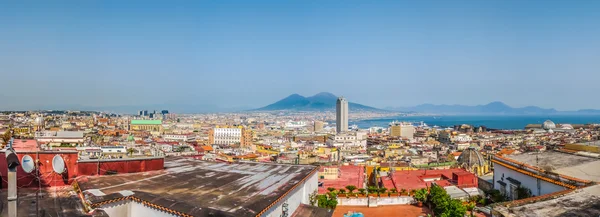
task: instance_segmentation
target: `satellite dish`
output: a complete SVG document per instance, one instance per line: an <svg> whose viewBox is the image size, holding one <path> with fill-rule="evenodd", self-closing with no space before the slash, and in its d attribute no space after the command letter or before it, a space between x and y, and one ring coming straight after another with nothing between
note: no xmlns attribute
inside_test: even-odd
<svg viewBox="0 0 600 217"><path fill-rule="evenodd" d="M34 161L32 157L28 155L24 155L21 160L21 164L22 168L26 173L30 173L35 169L35 165Z"/></svg>
<svg viewBox="0 0 600 217"><path fill-rule="evenodd" d="M64 172L65 168L65 163L63 159L60 155L56 155L53 157L52 164L53 169L55 172L60 174Z"/></svg>

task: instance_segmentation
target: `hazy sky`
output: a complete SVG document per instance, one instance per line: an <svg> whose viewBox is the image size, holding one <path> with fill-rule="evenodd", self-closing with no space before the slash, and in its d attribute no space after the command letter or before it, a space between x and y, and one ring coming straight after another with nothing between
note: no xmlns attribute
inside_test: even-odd
<svg viewBox="0 0 600 217"><path fill-rule="evenodd" d="M351 101L378 107L415 105L423 103L476 105L500 100L512 106L534 105L559 109L600 108L600 26L600 1L511 1L505 0L491 1L279 1L119 1L26 1L0 2L0 109L15 108L31 109L41 105L86 105L90 106L137 105L165 103L188 103L217 105L222 107L263 106L294 93L308 96L323 91L346 96Z"/></svg>

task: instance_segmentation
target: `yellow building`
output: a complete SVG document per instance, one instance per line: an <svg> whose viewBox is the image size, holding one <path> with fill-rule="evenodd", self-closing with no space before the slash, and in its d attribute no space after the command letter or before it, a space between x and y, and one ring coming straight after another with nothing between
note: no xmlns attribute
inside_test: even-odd
<svg viewBox="0 0 600 217"><path fill-rule="evenodd" d="M163 131L162 122L161 120L131 120L130 125L130 130L137 131L146 131L157 132L161 132Z"/></svg>
<svg viewBox="0 0 600 217"><path fill-rule="evenodd" d="M267 154L272 155L276 155L280 153L279 151L273 150L271 146L265 145L256 145L256 152L259 153Z"/></svg>
<svg viewBox="0 0 600 217"><path fill-rule="evenodd" d="M594 153L600 153L600 141L595 141L593 142L582 143L570 144L566 144L564 147L564 149L579 151L589 152Z"/></svg>

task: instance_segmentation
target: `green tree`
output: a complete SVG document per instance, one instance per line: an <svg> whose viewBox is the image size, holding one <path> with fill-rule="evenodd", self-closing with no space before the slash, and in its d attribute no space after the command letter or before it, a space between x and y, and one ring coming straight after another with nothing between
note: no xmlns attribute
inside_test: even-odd
<svg viewBox="0 0 600 217"><path fill-rule="evenodd" d="M428 198L428 200L432 205L435 216L448 217L463 217L466 213L466 208L460 200L452 199L442 187L435 185L430 188L430 192Z"/></svg>
<svg viewBox="0 0 600 217"><path fill-rule="evenodd" d="M495 203L503 202L507 200L506 196L502 194L499 190L495 189L493 189L487 192L486 193L492 202Z"/></svg>
<svg viewBox="0 0 600 217"><path fill-rule="evenodd" d="M314 192L309 195L309 201L312 206L316 206L319 198L318 192L316 189Z"/></svg>
<svg viewBox="0 0 600 217"><path fill-rule="evenodd" d="M346 190L342 188L340 190L339 188L339 193L344 194L345 194Z"/></svg>
<svg viewBox="0 0 600 217"><path fill-rule="evenodd" d="M393 193L397 193L397 189L395 188L393 188L389 190L391 191L389 192Z"/></svg>
<svg viewBox="0 0 600 217"><path fill-rule="evenodd" d="M427 198L428 194L427 189L423 188L422 189L416 190L415 194L414 195L415 200L422 202L425 202Z"/></svg>
<svg viewBox="0 0 600 217"><path fill-rule="evenodd" d="M518 200L528 198L532 196L532 194L531 190L523 186L520 186L516 189L517 193L517 198Z"/></svg>
<svg viewBox="0 0 600 217"><path fill-rule="evenodd" d="M336 190L336 189L332 187L329 187L326 189L330 192L332 192Z"/></svg>
<svg viewBox="0 0 600 217"><path fill-rule="evenodd" d="M466 213L467 209L462 203L462 201L455 199L451 199L447 201L447 205L445 206L444 207L444 211L439 214L440 217L464 217Z"/></svg>
<svg viewBox="0 0 600 217"><path fill-rule="evenodd" d="M353 193L353 191L357 189L357 187L353 185L349 185L344 188L348 189L349 193Z"/></svg>

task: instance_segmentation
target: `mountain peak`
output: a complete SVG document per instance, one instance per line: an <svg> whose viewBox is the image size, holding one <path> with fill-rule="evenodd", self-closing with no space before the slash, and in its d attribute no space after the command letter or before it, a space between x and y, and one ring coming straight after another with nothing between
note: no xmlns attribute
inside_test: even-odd
<svg viewBox="0 0 600 217"><path fill-rule="evenodd" d="M493 101L495 102L491 102L486 105L487 106L509 106L504 103L500 101Z"/></svg>
<svg viewBox="0 0 600 217"><path fill-rule="evenodd" d="M327 92L322 92L310 97L305 97L298 94L293 94L283 99L262 108L256 110L309 110L307 111L315 110L319 111L330 110L335 110L336 102L337 98L334 94ZM350 102L349 105L349 109L357 111L359 110L368 111L382 111L382 110L367 106Z"/></svg>
<svg viewBox="0 0 600 217"><path fill-rule="evenodd" d="M321 92L319 93L318 93L313 96L312 97L333 98L337 98L337 96L331 93L327 92Z"/></svg>

